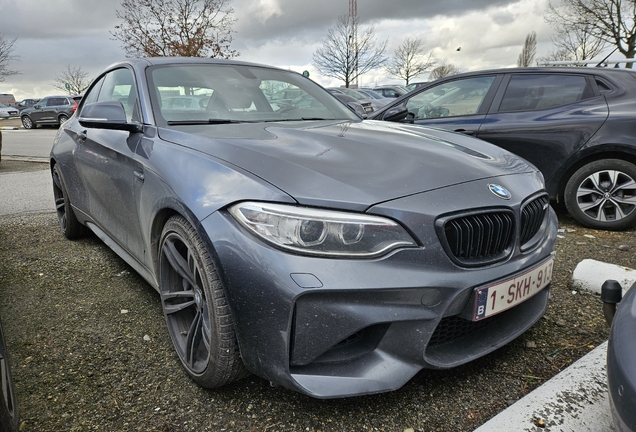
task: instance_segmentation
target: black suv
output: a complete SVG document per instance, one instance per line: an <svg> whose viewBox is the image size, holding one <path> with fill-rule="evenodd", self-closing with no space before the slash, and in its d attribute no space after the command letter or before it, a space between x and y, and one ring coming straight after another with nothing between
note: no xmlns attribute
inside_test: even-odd
<svg viewBox="0 0 636 432"><path fill-rule="evenodd" d="M24 109L20 113L22 124L25 129L31 129L41 125L55 125L59 126L69 119L75 113L82 96L48 96L40 100L37 104L32 107Z"/></svg>
<svg viewBox="0 0 636 432"><path fill-rule="evenodd" d="M553 199L564 202L570 214L583 225L599 229L618 230L633 226L636 220L636 70L575 67L540 67L503 69L465 73L435 81L399 98L373 115L372 119L439 127L481 138L515 153L536 165L544 175L548 191Z"/></svg>

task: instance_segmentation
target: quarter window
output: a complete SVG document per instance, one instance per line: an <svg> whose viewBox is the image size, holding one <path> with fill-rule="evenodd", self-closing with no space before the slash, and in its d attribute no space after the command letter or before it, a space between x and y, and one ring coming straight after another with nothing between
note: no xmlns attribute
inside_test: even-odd
<svg viewBox="0 0 636 432"><path fill-rule="evenodd" d="M594 97L594 91L586 78L582 76L564 75L534 74L530 75L519 74L512 76L502 100L499 112L514 111L539 110L574 103L578 101Z"/></svg>
<svg viewBox="0 0 636 432"><path fill-rule="evenodd" d="M127 121L138 120L139 118L137 111L137 96L134 84L134 80L131 71L125 68L121 68L108 73L105 77L98 97L98 101L120 101L124 107L126 113Z"/></svg>

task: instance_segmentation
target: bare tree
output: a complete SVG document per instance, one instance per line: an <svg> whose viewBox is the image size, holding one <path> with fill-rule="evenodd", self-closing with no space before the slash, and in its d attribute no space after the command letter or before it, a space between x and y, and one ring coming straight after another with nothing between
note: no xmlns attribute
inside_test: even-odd
<svg viewBox="0 0 636 432"><path fill-rule="evenodd" d="M536 54L536 33L537 32L533 31L527 35L521 52L518 58L517 63L517 67L526 67L531 66Z"/></svg>
<svg viewBox="0 0 636 432"><path fill-rule="evenodd" d="M385 53L387 41L376 43L375 31L373 27L359 28L358 18L344 15L339 17L335 26L328 30L328 34L321 47L316 50L313 55L313 65L323 75L341 80L345 83L346 87L355 82L359 77L372 70L382 66L386 61Z"/></svg>
<svg viewBox="0 0 636 432"><path fill-rule="evenodd" d="M13 55L17 38L10 40L5 38L3 34L0 34L0 82L4 81L6 77L14 75L21 73L8 67L10 63L19 59L19 56Z"/></svg>
<svg viewBox="0 0 636 432"><path fill-rule="evenodd" d="M237 51L230 49L233 31L232 26L237 21L233 17L234 10L228 6L229 0L122 0L120 9L116 10L116 16L122 21L111 34L122 43L127 55L133 57L174 56L231 58L240 55Z"/></svg>
<svg viewBox="0 0 636 432"><path fill-rule="evenodd" d="M423 51L423 41L419 38L413 39L407 38L396 50L392 58L389 59L385 70L392 76L397 77L405 80L405 84L408 85L411 79L418 76L435 65L436 61L433 57L431 52L426 55Z"/></svg>
<svg viewBox="0 0 636 432"><path fill-rule="evenodd" d="M68 64L66 68L60 75L56 75L55 81L53 83L54 88L69 92L69 94L82 94L88 87L91 81L88 77L89 73L82 71L81 67L75 67ZM67 84L70 88L66 88Z"/></svg>
<svg viewBox="0 0 636 432"><path fill-rule="evenodd" d="M440 63L440 65L434 68L429 75L429 80L435 80L446 77L458 74L460 71L455 65L448 63L445 60Z"/></svg>
<svg viewBox="0 0 636 432"><path fill-rule="evenodd" d="M540 65L555 61L570 61L574 60L574 56L569 50L563 49L556 49L549 52L547 56L543 57L537 59L537 63Z"/></svg>
<svg viewBox="0 0 636 432"><path fill-rule="evenodd" d="M628 59L634 59L636 52L636 2L632 0L561 0L560 5L549 3L547 14L567 28L585 28L593 39L597 39L614 46ZM628 62L627 67L631 68L632 64Z"/></svg>
<svg viewBox="0 0 636 432"><path fill-rule="evenodd" d="M596 38L590 33L589 26L583 25L584 26L564 27L558 27L555 32L551 37L553 44L559 49L569 52L574 60L586 60L594 58L606 48L607 44L604 40Z"/></svg>

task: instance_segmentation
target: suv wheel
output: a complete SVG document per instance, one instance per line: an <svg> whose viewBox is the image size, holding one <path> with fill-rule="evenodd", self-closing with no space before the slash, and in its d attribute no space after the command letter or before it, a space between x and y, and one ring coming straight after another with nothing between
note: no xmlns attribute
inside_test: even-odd
<svg viewBox="0 0 636 432"><path fill-rule="evenodd" d="M22 124L25 129L33 129L35 126L31 119L27 116L22 116L21 118Z"/></svg>
<svg viewBox="0 0 636 432"><path fill-rule="evenodd" d="M59 124L60 126L64 124L68 119L69 118L65 115L63 114L59 116L58 121L59 119Z"/></svg>
<svg viewBox="0 0 636 432"><path fill-rule="evenodd" d="M564 194L564 199L568 212L582 225L597 229L618 230L626 229L633 225L636 221L636 165L623 160L615 159L605 159L590 163L577 170L568 181Z"/></svg>

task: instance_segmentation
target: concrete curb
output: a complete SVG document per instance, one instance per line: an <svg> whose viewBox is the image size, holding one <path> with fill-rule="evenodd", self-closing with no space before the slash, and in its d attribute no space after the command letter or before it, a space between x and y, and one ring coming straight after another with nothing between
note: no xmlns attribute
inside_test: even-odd
<svg viewBox="0 0 636 432"><path fill-rule="evenodd" d="M541 431L548 432L606 432L613 431L607 388L606 371L606 361L607 341L596 348L535 390L524 397L473 432L508 432L512 431L535 432Z"/></svg>
<svg viewBox="0 0 636 432"><path fill-rule="evenodd" d="M15 127L6 127L0 126L0 130L19 130L19 128Z"/></svg>

